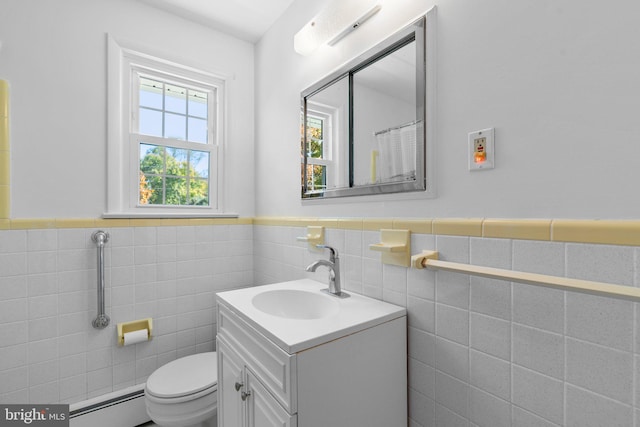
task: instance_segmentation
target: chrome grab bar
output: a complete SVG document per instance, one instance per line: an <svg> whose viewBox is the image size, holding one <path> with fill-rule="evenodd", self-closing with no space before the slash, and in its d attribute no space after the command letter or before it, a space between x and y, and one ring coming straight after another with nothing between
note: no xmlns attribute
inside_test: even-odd
<svg viewBox="0 0 640 427"><path fill-rule="evenodd" d="M97 283L98 281L97 297L98 313L96 318L92 322L93 327L97 329L104 329L110 324L110 318L105 313L105 290L104 267L104 245L109 241L109 234L103 231L97 231L92 234L92 241L97 244Z"/></svg>

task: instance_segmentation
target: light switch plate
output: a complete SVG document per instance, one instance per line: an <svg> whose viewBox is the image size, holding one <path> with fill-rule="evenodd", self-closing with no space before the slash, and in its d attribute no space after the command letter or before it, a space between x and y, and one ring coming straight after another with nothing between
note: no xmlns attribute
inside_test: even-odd
<svg viewBox="0 0 640 427"><path fill-rule="evenodd" d="M495 159L494 155L495 151L494 128L490 128L479 131L468 133L468 155L469 171L493 169L495 166Z"/></svg>

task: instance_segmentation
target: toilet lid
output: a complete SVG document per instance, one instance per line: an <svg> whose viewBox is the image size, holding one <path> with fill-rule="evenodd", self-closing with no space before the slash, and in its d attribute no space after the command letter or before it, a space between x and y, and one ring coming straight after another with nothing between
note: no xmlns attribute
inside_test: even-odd
<svg viewBox="0 0 640 427"><path fill-rule="evenodd" d="M159 368L150 375L146 383L147 392L157 397L166 398L173 398L180 397L199 392L206 389L217 385L217 361L216 352L208 352L188 356L177 359L166 364Z"/></svg>

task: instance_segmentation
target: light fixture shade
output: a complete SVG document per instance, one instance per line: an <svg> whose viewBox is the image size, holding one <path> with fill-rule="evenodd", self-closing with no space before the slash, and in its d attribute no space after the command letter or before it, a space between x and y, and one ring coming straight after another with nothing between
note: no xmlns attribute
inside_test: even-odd
<svg viewBox="0 0 640 427"><path fill-rule="evenodd" d="M335 0L325 8L302 28L294 37L294 47L295 51L303 55L308 55L312 53L321 45L325 43L332 45L336 43L352 31L356 29L364 22L380 10L381 6L370 1L354 0Z"/></svg>

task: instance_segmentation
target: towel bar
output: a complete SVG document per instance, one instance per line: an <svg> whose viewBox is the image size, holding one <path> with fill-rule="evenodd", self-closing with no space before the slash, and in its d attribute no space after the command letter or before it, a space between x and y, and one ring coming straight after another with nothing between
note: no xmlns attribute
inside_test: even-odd
<svg viewBox="0 0 640 427"><path fill-rule="evenodd" d="M640 302L640 288L628 286L562 277L508 270L439 260L437 251L424 251L420 254L412 257L412 266L416 268L425 268L467 274L482 277L526 284L563 290L579 292L594 295Z"/></svg>

